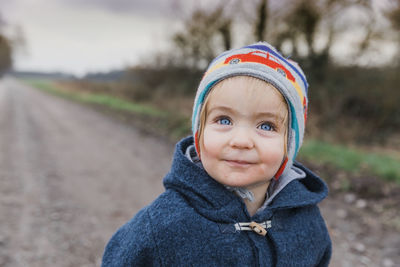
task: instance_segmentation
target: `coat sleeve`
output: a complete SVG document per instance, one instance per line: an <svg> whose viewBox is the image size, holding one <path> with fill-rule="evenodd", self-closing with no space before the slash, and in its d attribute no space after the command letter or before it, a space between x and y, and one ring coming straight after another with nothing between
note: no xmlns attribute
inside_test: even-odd
<svg viewBox="0 0 400 267"><path fill-rule="evenodd" d="M329 245L329 246L325 251L320 261L317 266L320 267L325 267L329 266L329 263L331 258L332 248L331 250L331 245Z"/></svg>
<svg viewBox="0 0 400 267"><path fill-rule="evenodd" d="M119 229L112 237L106 246L103 256L101 267L117 267L140 266L161 266L157 252L156 245L152 235L151 222L146 209L143 209L131 220Z"/></svg>
<svg viewBox="0 0 400 267"><path fill-rule="evenodd" d="M321 237L318 242L319 246L321 249L319 253L319 260L315 266L320 267L328 267L331 259L332 251L332 243L328 229L325 221L322 216L322 215L318 206L316 206L317 208L317 212L318 212L314 219L319 217L319 219L315 221L319 221L319 227L315 227L314 230L318 231Z"/></svg>

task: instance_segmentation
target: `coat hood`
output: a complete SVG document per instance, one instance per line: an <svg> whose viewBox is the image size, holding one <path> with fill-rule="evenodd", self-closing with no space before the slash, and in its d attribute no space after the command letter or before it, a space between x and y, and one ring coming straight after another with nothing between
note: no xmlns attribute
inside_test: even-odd
<svg viewBox="0 0 400 267"><path fill-rule="evenodd" d="M176 146L171 169L164 179L164 185L166 189L174 190L183 196L190 206L191 206L204 216L214 221L227 222L231 222L248 220L250 217L242 199L209 176L205 170L188 159L185 154L187 147L193 144L193 137L188 137L181 140ZM279 193L268 205L266 209L259 214L256 214L257 219L265 219L271 216L275 209L285 209L296 208L316 204L323 200L327 195L328 189L325 183L317 176L305 167L296 162L295 166L303 170L306 174L305 178L293 180L282 189Z"/></svg>

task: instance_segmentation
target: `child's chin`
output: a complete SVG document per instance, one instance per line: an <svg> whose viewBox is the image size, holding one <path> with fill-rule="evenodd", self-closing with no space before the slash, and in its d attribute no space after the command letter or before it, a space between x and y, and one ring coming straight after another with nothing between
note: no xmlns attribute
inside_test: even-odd
<svg viewBox="0 0 400 267"><path fill-rule="evenodd" d="M224 183L222 183L226 186L233 187L237 187L250 189L254 188L253 189L264 185L269 184L270 180L266 180L264 181L227 181Z"/></svg>
<svg viewBox="0 0 400 267"><path fill-rule="evenodd" d="M224 185L232 187L247 187L252 185L251 183L241 182L228 182L224 183Z"/></svg>

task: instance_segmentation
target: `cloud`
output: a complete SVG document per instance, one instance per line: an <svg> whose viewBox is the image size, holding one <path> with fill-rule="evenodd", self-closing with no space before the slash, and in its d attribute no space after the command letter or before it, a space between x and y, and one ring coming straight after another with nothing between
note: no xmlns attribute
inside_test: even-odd
<svg viewBox="0 0 400 267"><path fill-rule="evenodd" d="M160 0L147 0L145 1L139 0L79 0L57 0L65 5L70 6L74 6L84 8L90 8L101 9L108 12L121 13L128 13L132 14L150 16L150 17L157 16L170 16L179 5L179 0L170 1Z"/></svg>
<svg viewBox="0 0 400 267"><path fill-rule="evenodd" d="M118 68L137 63L141 56L157 51L163 48L175 21L167 16L157 14L168 14L168 5L154 7L154 11L149 4L156 4L161 1L150 0L149 3L137 3L140 1L124 1L120 0L108 1L56 0L52 1L44 0L20 0L6 1L0 0L0 9L4 15L4 19L12 25L20 25L23 30L27 45L26 53L14 55L15 68L21 70L65 71L80 75L90 71L104 71L114 68Z"/></svg>

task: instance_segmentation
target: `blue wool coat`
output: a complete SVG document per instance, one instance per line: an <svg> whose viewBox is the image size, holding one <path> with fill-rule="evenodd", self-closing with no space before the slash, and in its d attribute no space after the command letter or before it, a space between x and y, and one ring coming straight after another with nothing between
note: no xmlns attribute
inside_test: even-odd
<svg viewBox="0 0 400 267"><path fill-rule="evenodd" d="M190 161L185 155L186 148L193 143L192 138L186 138L177 144L171 169L164 179L165 191L151 204L140 211L114 234L104 251L102 267L143 266L282 266L328 266L331 253L331 243L326 226L316 204L327 196L327 188L324 182L306 168L296 163L298 167L305 171L307 176L299 180L294 180L287 185L262 212L250 217L243 200L211 178L203 169ZM251 231L242 231L235 228L237 222L264 222L268 225L267 234L263 236Z"/></svg>

